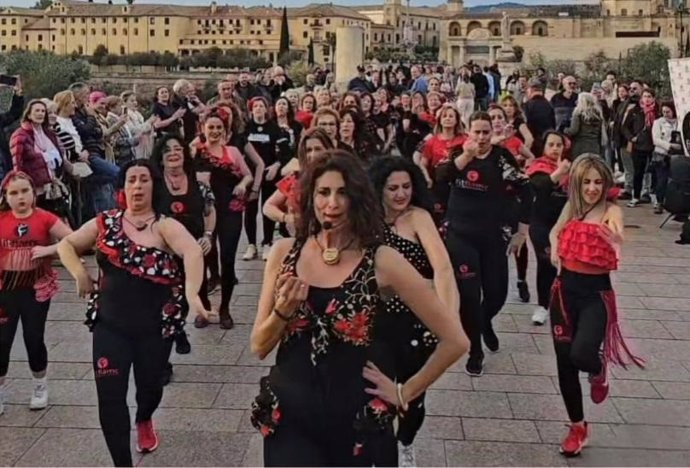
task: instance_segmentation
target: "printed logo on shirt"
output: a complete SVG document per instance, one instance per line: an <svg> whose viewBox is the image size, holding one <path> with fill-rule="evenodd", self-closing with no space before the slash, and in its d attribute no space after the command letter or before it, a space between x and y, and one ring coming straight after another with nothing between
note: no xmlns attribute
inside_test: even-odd
<svg viewBox="0 0 690 468"><path fill-rule="evenodd" d="M185 211L185 206L182 202L176 201L172 203L171 204L170 209L172 213L177 214L184 213Z"/></svg>
<svg viewBox="0 0 690 468"><path fill-rule="evenodd" d="M458 188L475 191L484 192L488 192L488 186L479 182L480 176L479 171L471 170L466 173L464 177L460 177L455 180L455 186Z"/></svg>
<svg viewBox="0 0 690 468"><path fill-rule="evenodd" d="M17 233L17 236L21 238L22 237L26 236L29 232L29 227L28 225L24 223L19 223L21 224L18 224L16 229Z"/></svg>
<svg viewBox="0 0 690 468"><path fill-rule="evenodd" d="M469 266L465 264L463 264L459 266L457 274L458 278L462 280L465 279L470 279L475 277L476 273L470 270Z"/></svg>
<svg viewBox="0 0 690 468"><path fill-rule="evenodd" d="M110 377L114 377L119 375L119 370L110 368L109 367L110 364L108 359L105 357L100 357L96 362L97 369L95 372L95 377L97 378Z"/></svg>
<svg viewBox="0 0 690 468"><path fill-rule="evenodd" d="M247 140L250 142L263 143L270 143L270 135L261 133L252 133L247 136Z"/></svg>

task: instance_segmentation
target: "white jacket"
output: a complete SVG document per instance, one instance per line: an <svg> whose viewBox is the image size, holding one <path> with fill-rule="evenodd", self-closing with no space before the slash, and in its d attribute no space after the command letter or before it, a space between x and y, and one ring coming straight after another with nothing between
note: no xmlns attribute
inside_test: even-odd
<svg viewBox="0 0 690 468"><path fill-rule="evenodd" d="M662 117L655 120L652 129L652 135L654 147L654 151L661 154L669 154L672 132L677 130L677 121L668 121L666 118Z"/></svg>

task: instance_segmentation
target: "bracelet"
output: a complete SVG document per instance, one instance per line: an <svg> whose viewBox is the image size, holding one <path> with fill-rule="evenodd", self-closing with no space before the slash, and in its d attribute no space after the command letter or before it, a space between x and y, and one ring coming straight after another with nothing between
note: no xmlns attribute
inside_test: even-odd
<svg viewBox="0 0 690 468"><path fill-rule="evenodd" d="M408 404L404 401L403 394L402 389L403 391L403 384L401 383L397 383L396 390L397 390L398 406L404 410L405 411L409 410L408 409Z"/></svg>
<svg viewBox="0 0 690 468"><path fill-rule="evenodd" d="M211 230L210 231L206 231L203 233L203 237L204 236L211 238L212 238L213 234L213 231Z"/></svg>
<svg viewBox="0 0 690 468"><path fill-rule="evenodd" d="M274 314L282 320L286 322L290 322L292 320L292 316L289 317L280 312L276 309L274 307L273 312Z"/></svg>

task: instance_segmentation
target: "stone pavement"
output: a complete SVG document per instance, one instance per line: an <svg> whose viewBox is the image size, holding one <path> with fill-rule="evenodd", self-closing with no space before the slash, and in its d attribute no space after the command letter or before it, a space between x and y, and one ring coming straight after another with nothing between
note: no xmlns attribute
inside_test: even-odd
<svg viewBox="0 0 690 468"><path fill-rule="evenodd" d="M690 247L673 244L681 228L674 221L659 231L660 218L647 206L626 211L627 240L620 272L615 277L624 332L635 349L648 359L648 369L614 370L611 398L601 406L586 404L586 413L593 430L590 446L580 458L568 461L557 454L557 445L564 434L566 415L558 390L553 349L548 327L533 327L529 321L534 306L519 304L512 289L508 304L496 320L503 352L487 357L484 377L471 379L462 372L463 362L456 364L428 393L428 416L416 443L419 466L497 465L540 466L690 466ZM155 453L134 460L142 466L261 466L261 438L249 424L248 407L271 360L260 362L250 354L247 344L261 282L263 262L238 262L240 284L232 303L236 329L227 332L212 326L204 330L188 328L194 352L185 356L174 356L175 374L155 418L162 444ZM84 305L74 294L74 284L62 270L62 291L51 306L46 336L49 349L50 408L39 412L28 411L30 376L20 335L15 343L9 381L9 404L0 420L0 464L23 466L94 466L111 464L99 427L91 365L91 336L83 325ZM529 268L533 278L535 268L533 261Z"/></svg>

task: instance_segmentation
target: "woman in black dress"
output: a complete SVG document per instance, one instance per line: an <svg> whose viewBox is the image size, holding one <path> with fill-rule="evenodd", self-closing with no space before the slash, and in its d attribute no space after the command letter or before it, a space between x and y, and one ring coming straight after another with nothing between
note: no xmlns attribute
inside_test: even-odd
<svg viewBox="0 0 690 468"><path fill-rule="evenodd" d="M268 260L251 342L252 351L263 359L279 344L276 364L261 382L261 392L253 405L252 422L264 436L264 461L267 466L396 466L398 461L393 425L397 407L407 410L408 404L425 391L466 349L467 343L456 315L447 313L431 287L398 252L379 243L382 230L376 198L362 168L350 154L335 150L326 158L310 166L301 180L300 214L296 239L285 239L276 243ZM383 291L398 293L401 298L439 339L439 344L425 367L405 382L394 383L393 330L380 324Z"/></svg>
<svg viewBox="0 0 690 468"><path fill-rule="evenodd" d="M436 291L445 306L445 313L456 315L459 311L459 297L449 257L432 217L433 204L420 169L411 162L401 157L387 157L375 161L369 170L369 174L383 209L386 224L383 237L385 245L393 248L401 254ZM419 320L413 312L397 297L386 302L386 311L392 315L387 318L396 331L396 380L403 382L419 371L436 347L437 339ZM416 466L413 445L414 438L421 427L425 416L424 393L409 403L409 409L399 421L397 436L399 443L399 461L401 467Z"/></svg>
<svg viewBox="0 0 690 468"><path fill-rule="evenodd" d="M136 420L137 434L137 450L144 453L154 451L158 446L159 440L153 426L152 417L162 397L163 391L161 376L163 370L165 339L183 332L184 297L194 313L207 314L196 292L200 289L203 272L203 254L196 241L179 222L163 215L161 190L163 182L157 170L149 160L133 160L121 170L119 185L123 187L125 208L103 212L60 242L58 249L61 261L77 282L77 290L81 298L90 295L86 323L93 332L93 366L99 405L100 423L115 466L132 466L130 446L130 416L127 404L127 393L130 369L134 368L137 408ZM80 255L95 248L99 267L99 279L95 282L80 260ZM185 280L178 262L174 256L183 257Z"/></svg>
<svg viewBox="0 0 690 468"><path fill-rule="evenodd" d="M249 189L253 178L238 148L227 145L227 114L213 109L203 120L203 141L196 144L193 148L197 174L201 181L208 181L215 197L217 235L220 248L221 270L221 300L218 312L220 317L220 328L230 329L235 325L229 311L229 305L236 282L235 259L242 229L243 214ZM198 329L208 325L208 321L202 317L197 317L195 325Z"/></svg>
<svg viewBox="0 0 690 468"><path fill-rule="evenodd" d="M206 256L210 250L216 222L215 207L215 199L209 185L196 179L191 158L182 138L171 134L165 134L157 143L152 153L151 158L156 167L162 172L164 181L164 195L163 212L181 223L200 245ZM177 354L188 354L192 349L185 333L180 333L175 337L176 349ZM207 281L204 275L199 295L205 308L210 311L211 307L208 297ZM163 380L167 384L172 374L172 366L169 362ZM167 352L167 359L169 359L172 342ZM186 319L186 312L182 317Z"/></svg>

